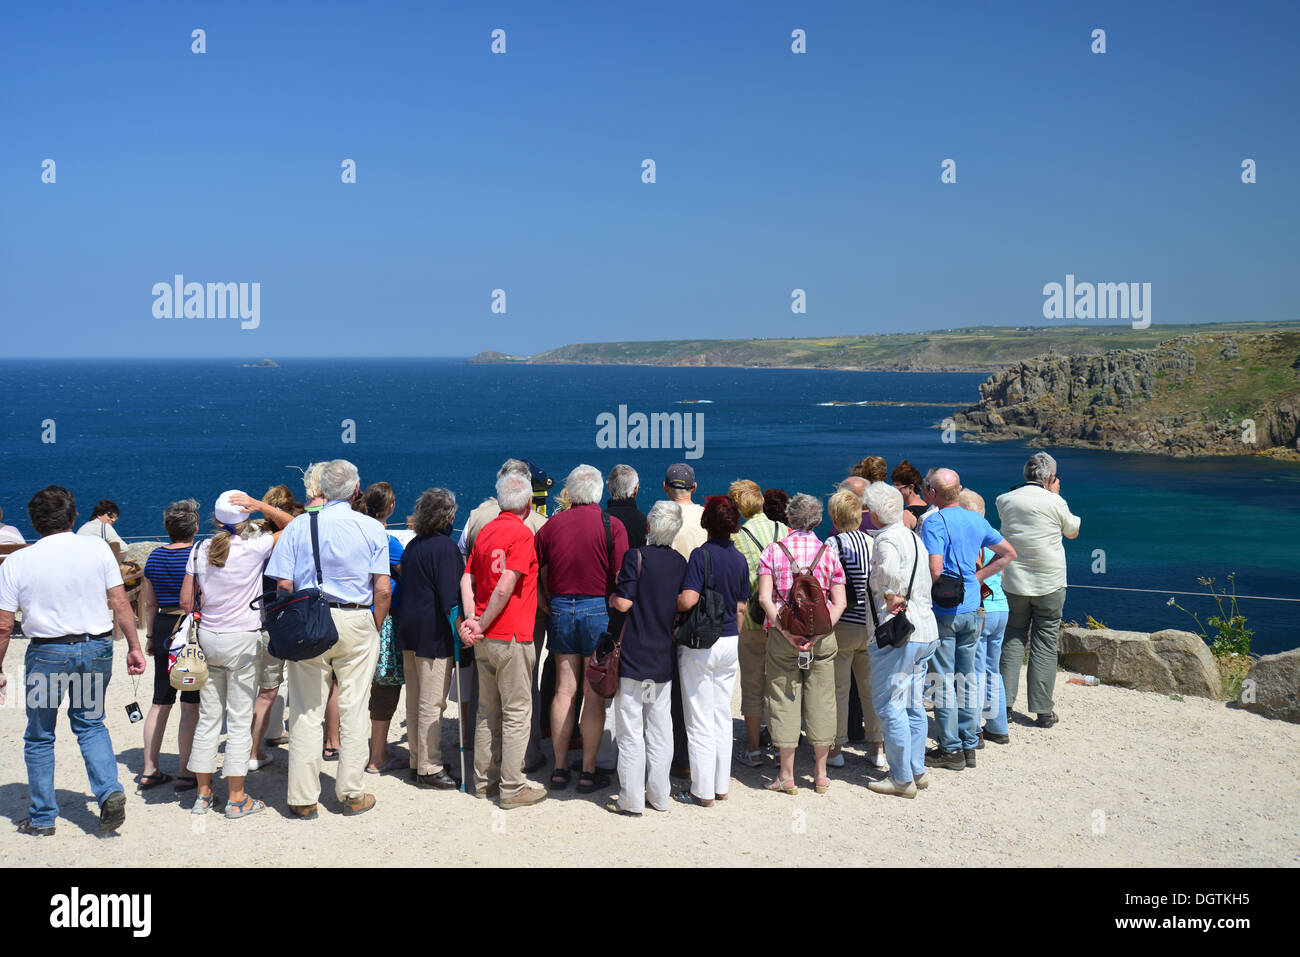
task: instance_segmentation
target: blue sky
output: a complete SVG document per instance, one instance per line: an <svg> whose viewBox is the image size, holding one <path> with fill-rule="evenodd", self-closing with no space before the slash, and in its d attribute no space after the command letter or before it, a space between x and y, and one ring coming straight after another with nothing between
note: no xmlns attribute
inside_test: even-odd
<svg viewBox="0 0 1300 957"><path fill-rule="evenodd" d="M871 333L973 325L1042 323L1042 286L1073 272L1079 280L1151 282L1153 323L1296 318L1300 58L1293 51L1300 15L1297 3L1086 3L342 4L320 3L7 4L0 16L0 283L1 351L8 356L121 356L468 355L485 348L524 354L573 341ZM260 327L243 331L236 320L154 318L152 287L179 272L189 281L261 282ZM791 289L807 290L808 314L790 313ZM943 159L957 160L957 184L939 182ZM807 30L807 54L790 52L792 29ZM1090 53L1091 30L1106 29L1107 53ZM1257 161L1258 183L1241 184L1240 162ZM344 158L357 161L357 184L339 182ZM506 55L490 53L492 29L506 30ZM207 53L191 53L192 29L205 29ZM506 314L489 311L494 288L506 290ZM641 183L641 161L655 159L657 183ZM40 182L44 158L56 160L56 183Z"/></svg>

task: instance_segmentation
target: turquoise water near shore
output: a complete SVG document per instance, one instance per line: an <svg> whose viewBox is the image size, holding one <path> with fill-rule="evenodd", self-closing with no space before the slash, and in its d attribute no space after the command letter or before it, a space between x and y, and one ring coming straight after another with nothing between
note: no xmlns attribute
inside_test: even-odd
<svg viewBox="0 0 1300 957"><path fill-rule="evenodd" d="M387 480L396 488L400 517L424 488L441 484L456 492L462 517L490 491L496 468L507 455L532 459L558 480L581 461L606 470L618 461L632 464L642 476L642 509L658 497L665 466L686 456L683 450L598 448L597 415L619 411L703 415L703 454L691 461L703 492L723 492L735 477L823 496L864 454L884 455L891 468L904 456L921 469L948 465L986 499L995 525L994 497L1020 481L1024 443L944 443L936 425L947 412L934 406L820 405L830 401L952 402L954 408L974 402L983 375L693 368L482 366L444 359L394 360L284 360L280 368L244 368L234 360L0 361L7 396L0 418L0 503L6 521L32 536L24 505L34 490L52 482L73 490L84 518L98 498L112 498L123 510L117 528L124 537L162 535L161 509L172 500L194 495L207 511L220 491L236 486L256 495L279 481L302 493L298 468L320 458L345 457L357 463L364 482ZM1199 575L1223 581L1234 570L1241 594L1300 598L1300 465L1248 457L1191 460L1053 448L1070 508L1083 518L1082 535L1066 545L1071 585L1155 589L1150 593L1071 588L1066 618L1096 617L1113 627L1141 630L1189 626L1189 618L1165 603L1174 591L1202 592ZM1293 623L1296 603L1243 601L1261 654L1300 645ZM1205 617L1214 607L1207 599L1180 595L1177 601ZM53 419L56 442L42 442L43 421ZM1105 574L1093 573L1095 549L1104 550ZM355 422L355 444L341 441L348 420Z"/></svg>

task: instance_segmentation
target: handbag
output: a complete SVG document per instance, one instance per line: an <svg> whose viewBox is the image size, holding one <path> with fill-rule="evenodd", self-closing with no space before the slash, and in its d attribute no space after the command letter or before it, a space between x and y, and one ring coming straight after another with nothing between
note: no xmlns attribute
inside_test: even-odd
<svg viewBox="0 0 1300 957"><path fill-rule="evenodd" d="M268 652L274 657L288 661L307 660L321 655L337 642L338 634L330 612L329 601L318 588L323 582L319 549L318 512L310 512L310 530L317 587L301 589L287 594L280 591L268 591L250 603L250 607L256 609L260 606L265 613L265 629L268 634Z"/></svg>
<svg viewBox="0 0 1300 957"><path fill-rule="evenodd" d="M177 628L173 633L173 647L176 642L176 636L180 634L181 646L176 652L174 660L169 646L169 683L172 688L181 691L198 691L207 683L209 671L205 656L198 642L198 624L201 616L197 613L191 613L179 622Z"/></svg>
<svg viewBox="0 0 1300 957"><path fill-rule="evenodd" d="M379 636L379 652L373 676L373 683L383 686L400 686L405 684L403 653L396 647L394 622L391 615L385 617Z"/></svg>
<svg viewBox="0 0 1300 957"><path fill-rule="evenodd" d="M709 550L701 545L704 568L704 577L700 596L695 606L686 613L674 628L674 637L677 644L683 647L697 650L711 648L722 635L726 612L722 595L715 590Z"/></svg>
<svg viewBox="0 0 1300 957"><path fill-rule="evenodd" d="M624 618L618 637L614 638L607 632L601 636L586 665L585 676L595 693L604 699L611 699L618 689L621 654L621 645L631 611ZM642 568L642 550L635 548L637 579L639 580Z"/></svg>
<svg viewBox="0 0 1300 957"><path fill-rule="evenodd" d="M932 584L931 597L934 605L943 608L954 608L962 604L964 599L965 585L964 580L960 577L944 573ZM946 532L948 531L942 508L935 514L939 514L944 523ZM949 546L951 543L951 536L946 536ZM945 554L949 550L945 546Z"/></svg>
<svg viewBox="0 0 1300 957"><path fill-rule="evenodd" d="M910 599L919 557L919 548L916 542L916 537L913 532L914 560L906 594L904 608L883 624L879 621L871 591L869 577L864 582L867 589L867 603L871 611L874 628L874 635L877 645L882 648L895 647L904 644L915 630L915 625L906 617L906 604Z"/></svg>

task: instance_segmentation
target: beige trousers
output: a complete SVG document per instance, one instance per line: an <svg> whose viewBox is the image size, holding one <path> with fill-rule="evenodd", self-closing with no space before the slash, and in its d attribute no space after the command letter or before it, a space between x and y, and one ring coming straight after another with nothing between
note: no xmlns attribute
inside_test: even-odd
<svg viewBox="0 0 1300 957"><path fill-rule="evenodd" d="M814 644L810 669L798 668L799 654L775 628L769 632L766 665L766 689L765 702L769 732L774 746L791 749L797 747L802 727L810 745L830 747L834 743L836 713L834 661L838 647L835 632L829 633Z"/></svg>
<svg viewBox="0 0 1300 957"><path fill-rule="evenodd" d="M412 767L421 775L438 773L443 770L441 755L441 723L453 674L454 663L452 658L421 658L411 651L403 651L406 692L407 728Z"/></svg>
<svg viewBox="0 0 1300 957"><path fill-rule="evenodd" d="M504 641L486 638L474 646L475 662L479 681L474 763L476 793L485 794L490 786L499 782L501 797L516 795L527 783L523 772L524 756L530 738L532 703L532 680L535 650L532 642Z"/></svg>
<svg viewBox="0 0 1300 957"><path fill-rule="evenodd" d="M767 650L767 634L764 628L751 628L743 618L739 634L738 652L741 693L741 713L743 717L762 717L763 705L766 686L765 677Z"/></svg>
<svg viewBox="0 0 1300 957"><path fill-rule="evenodd" d="M319 799L323 741L323 720L330 689L331 671L339 683L340 753L336 768L336 797L343 802L356 801L364 792L364 768L369 756L369 698L379 647L379 638L372 614L366 609L335 609L330 611L339 636L334 646L317 658L287 662L286 670L291 704L290 741L288 769L288 803L297 806L314 805Z"/></svg>
<svg viewBox="0 0 1300 957"><path fill-rule="evenodd" d="M848 623L841 619L835 630L838 648L835 660L835 680L837 721L835 743L836 747L842 747L848 740L849 697L851 690L851 677L856 677L867 741L876 744L884 742L880 719L873 706L870 663L868 645L873 637L873 630L866 624Z"/></svg>

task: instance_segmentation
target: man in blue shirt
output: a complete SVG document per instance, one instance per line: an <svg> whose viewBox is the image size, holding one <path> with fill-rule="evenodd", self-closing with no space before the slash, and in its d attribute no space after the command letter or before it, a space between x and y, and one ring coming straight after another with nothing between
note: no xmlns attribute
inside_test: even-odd
<svg viewBox="0 0 1300 957"><path fill-rule="evenodd" d="M317 514L323 593L329 601L339 640L318 658L287 662L287 678L292 705L288 773L288 797L291 813L306 820L317 816L323 739L321 727L333 673L339 684L340 752L335 791L345 814L360 814L374 806L375 797L363 790L364 769L369 753L367 730L370 688L379 648L379 632L391 600L389 542L382 523L350 507L349 501L361 488L357 468L342 458L327 463L319 475L321 490L327 501ZM309 515L298 516L285 527L267 566L265 575L277 579L279 590L292 591L317 585Z"/></svg>
<svg viewBox="0 0 1300 957"><path fill-rule="evenodd" d="M933 609L938 627L939 641L932 663L940 683L934 709L938 748L926 754L926 766L959 770L975 766L980 726L979 679L974 665L979 632L980 583L999 572L1015 557L1015 551L982 515L960 508L958 502L962 488L957 473L949 469L937 469L927 484L926 499L937 509L922 522L921 537L929 555L932 581L942 590L941 575L960 579L963 587L960 600L950 608L934 602ZM980 549L987 546L995 553L995 559L976 571Z"/></svg>

